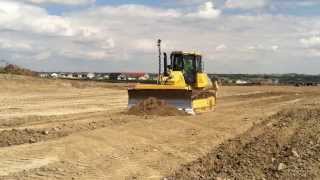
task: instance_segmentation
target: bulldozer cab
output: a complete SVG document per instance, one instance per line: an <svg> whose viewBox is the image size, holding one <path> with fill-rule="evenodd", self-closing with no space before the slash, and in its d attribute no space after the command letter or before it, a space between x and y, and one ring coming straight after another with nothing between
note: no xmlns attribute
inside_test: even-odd
<svg viewBox="0 0 320 180"><path fill-rule="evenodd" d="M171 60L171 67L173 71L179 71L183 72L184 78L187 84L191 86L195 86L194 85L197 81L196 76L197 78L197 73L201 73L203 72L202 59L201 55L200 55L193 53L173 52L172 53L170 58Z"/></svg>

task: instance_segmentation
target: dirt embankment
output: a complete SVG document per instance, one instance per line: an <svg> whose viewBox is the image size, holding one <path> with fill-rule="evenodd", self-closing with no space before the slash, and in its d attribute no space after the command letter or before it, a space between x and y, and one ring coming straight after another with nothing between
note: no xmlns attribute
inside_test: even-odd
<svg viewBox="0 0 320 180"><path fill-rule="evenodd" d="M307 105L301 108L294 108L282 111L272 116L261 124L257 125L243 135L235 139L229 141L221 145L211 153L189 164L183 166L166 179L247 179L320 179L320 105Z"/></svg>
<svg viewBox="0 0 320 180"><path fill-rule="evenodd" d="M131 115L143 116L146 115L167 116L179 116L188 115L183 111L179 110L176 108L166 103L165 101L154 98L149 98L145 100L140 102L136 105L132 107L128 110L128 114Z"/></svg>

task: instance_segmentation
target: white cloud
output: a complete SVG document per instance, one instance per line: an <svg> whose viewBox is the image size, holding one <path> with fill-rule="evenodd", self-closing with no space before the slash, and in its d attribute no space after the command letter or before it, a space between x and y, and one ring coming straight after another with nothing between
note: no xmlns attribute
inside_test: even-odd
<svg viewBox="0 0 320 180"><path fill-rule="evenodd" d="M271 53L269 52L271 51L275 52L278 51L280 47L278 45L274 45L268 46L270 45L257 44L259 45L252 45L247 47L246 50L248 50L250 52L256 52L260 51L261 52L263 51Z"/></svg>
<svg viewBox="0 0 320 180"><path fill-rule="evenodd" d="M208 18L206 19L216 18L220 16L221 12L220 10L216 9L215 8L214 4L211 2L209 1L200 6L198 11L199 12L193 13L188 14L188 16L195 17Z"/></svg>
<svg viewBox="0 0 320 180"><path fill-rule="evenodd" d="M74 34L75 32L70 23L61 17L57 16L48 15L46 11L39 7L12 2L4 1L0 1L0 27L15 30L26 30L33 31L39 33L47 33L61 35L69 36Z"/></svg>
<svg viewBox="0 0 320 180"><path fill-rule="evenodd" d="M320 36L311 36L313 37L305 38L303 38L299 41L306 47L320 47Z"/></svg>
<svg viewBox="0 0 320 180"><path fill-rule="evenodd" d="M318 36L314 35L314 36L306 38L304 38L300 39L300 42L304 47L308 55L308 56L315 57L319 57L320 55L320 36Z"/></svg>
<svg viewBox="0 0 320 180"><path fill-rule="evenodd" d="M311 57L320 57L320 49L314 49L312 48L308 50L308 55Z"/></svg>
<svg viewBox="0 0 320 180"><path fill-rule="evenodd" d="M177 22L184 19L189 19L192 14L198 14L198 12L184 12L172 9L161 9L138 5L105 6L90 9L82 12L70 14L63 16L53 15L49 15L45 9L34 5L15 2L0 1L0 29L7 29L22 34L32 34L38 38L30 40L39 46L38 48L33 47L29 50L34 52L35 55L29 56L38 59L43 59L53 57L54 55L69 58L77 58L99 60L103 60L113 58L120 58L128 53L117 53L126 47L133 50L125 50L133 52L153 52L154 48L154 38L139 37L135 32L146 28L145 23L152 25L153 27L157 27L155 20L168 21L173 21ZM204 9L200 9L199 16L194 16L191 18L208 18L212 17L211 12L213 6L207 4ZM14 46L6 41L1 44L1 49L19 48L22 50L21 44L18 48L18 43ZM51 37L56 37L60 42L54 41L44 45L40 40L45 40ZM121 28L120 32L112 28ZM121 46L115 46L118 41ZM145 35L150 35L151 32Z"/></svg>
<svg viewBox="0 0 320 180"><path fill-rule="evenodd" d="M177 18L183 16L180 12L173 9L168 9L168 10L153 8L146 6L141 5L129 4L130 5L112 6L106 6L90 10L88 15L94 16L98 14L102 14L108 16L120 17L127 18L133 17L138 18L138 17L151 18Z"/></svg>
<svg viewBox="0 0 320 180"><path fill-rule="evenodd" d="M185 19L190 18L195 18L210 19L217 18L221 14L221 10L215 8L214 4L211 2L206 2L198 7L198 10L194 12L186 12L179 9L163 9L134 4L115 6L106 6L98 8L93 9L89 11L89 15L94 16L98 14L102 14L106 16L112 16L117 19L118 17L134 19L140 17L149 19L160 18L172 19L175 18Z"/></svg>
<svg viewBox="0 0 320 180"><path fill-rule="evenodd" d="M44 60L49 59L52 55L53 54L49 51L43 51L41 52L40 52L32 56L32 58L34 58L36 60Z"/></svg>
<svg viewBox="0 0 320 180"><path fill-rule="evenodd" d="M12 50L17 51L30 51L32 48L31 44L30 44L27 42L14 42L8 39L3 38L1 39L0 40L0 48L2 49L6 49L12 51Z"/></svg>
<svg viewBox="0 0 320 180"><path fill-rule="evenodd" d="M215 49L217 52L221 52L227 49L227 46L224 44L220 44L222 45L218 45Z"/></svg>
<svg viewBox="0 0 320 180"><path fill-rule="evenodd" d="M274 45L270 48L274 51L278 51L280 47L278 45Z"/></svg>
<svg viewBox="0 0 320 180"><path fill-rule="evenodd" d="M225 7L233 9L251 9L262 8L266 6L269 2L269 0L227 0L225 3Z"/></svg>
<svg viewBox="0 0 320 180"><path fill-rule="evenodd" d="M0 49L15 50L19 49L22 52L28 51L30 59L48 59L54 56L61 56L65 58L83 58L96 60L109 58L111 54L109 50L115 47L115 43L113 39L106 34L103 33L101 28L82 23L73 22L70 18L62 16L49 15L45 9L37 6L15 2L1 1L0 4L0 29L4 29L12 34L22 35L22 38L26 38L33 43L33 46L26 46L22 39L12 40L16 44L10 43L10 40L2 41L0 41ZM53 41L48 41L53 38L57 39ZM35 36L35 38L29 37L27 36Z"/></svg>
<svg viewBox="0 0 320 180"><path fill-rule="evenodd" d="M178 3L187 4L200 4L201 3L208 2L208 0L174 0Z"/></svg>
<svg viewBox="0 0 320 180"><path fill-rule="evenodd" d="M248 73L276 71L280 64L284 64L285 70L278 68L278 72L294 70L292 61L297 62L304 60L306 56L306 49L301 47L299 40L303 39L301 43L308 44L310 52L312 47L315 54L317 38L308 37L311 31L319 29L320 25L317 18L311 18L261 14L263 15L220 15L221 11L215 7L213 3L209 2L203 4L198 7L170 9L139 5L97 6L58 15L50 15L45 8L30 4L8 1L0 1L0 58L27 64L38 69L44 70L111 71L123 71L128 69L134 71L150 71L157 68L156 55L157 57L156 40L159 38L163 39L163 51L169 51L174 50L199 51L203 54L208 72L243 72ZM309 71L308 67L304 69L305 71Z"/></svg>
<svg viewBox="0 0 320 180"><path fill-rule="evenodd" d="M153 52L155 49L155 41L151 39L140 39L135 41L134 40L131 44L132 48L146 52Z"/></svg>
<svg viewBox="0 0 320 180"><path fill-rule="evenodd" d="M95 3L95 0L13 0L16 1L20 1L20 2L22 1L27 3L38 4L54 4L67 5L71 6L86 5Z"/></svg>
<svg viewBox="0 0 320 180"><path fill-rule="evenodd" d="M250 46L246 48L249 50L255 50L257 48L254 46Z"/></svg>

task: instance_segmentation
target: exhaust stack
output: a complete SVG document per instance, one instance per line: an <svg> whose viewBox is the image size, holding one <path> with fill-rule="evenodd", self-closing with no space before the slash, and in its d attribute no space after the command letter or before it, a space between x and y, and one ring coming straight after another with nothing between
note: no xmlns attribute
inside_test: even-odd
<svg viewBox="0 0 320 180"><path fill-rule="evenodd" d="M158 39L158 45L157 43L159 54L159 63L158 67L159 65L158 70L158 84L162 83L160 82L161 80L161 39Z"/></svg>

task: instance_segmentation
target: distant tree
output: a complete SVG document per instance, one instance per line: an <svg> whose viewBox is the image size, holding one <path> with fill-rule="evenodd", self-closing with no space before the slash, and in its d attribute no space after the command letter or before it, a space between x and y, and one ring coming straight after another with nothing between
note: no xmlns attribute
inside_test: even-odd
<svg viewBox="0 0 320 180"><path fill-rule="evenodd" d="M2 73L12 74L21 75L32 76L36 76L37 74L37 73L31 70L19 67L19 66L13 64L9 64L5 66L2 71L3 71Z"/></svg>

